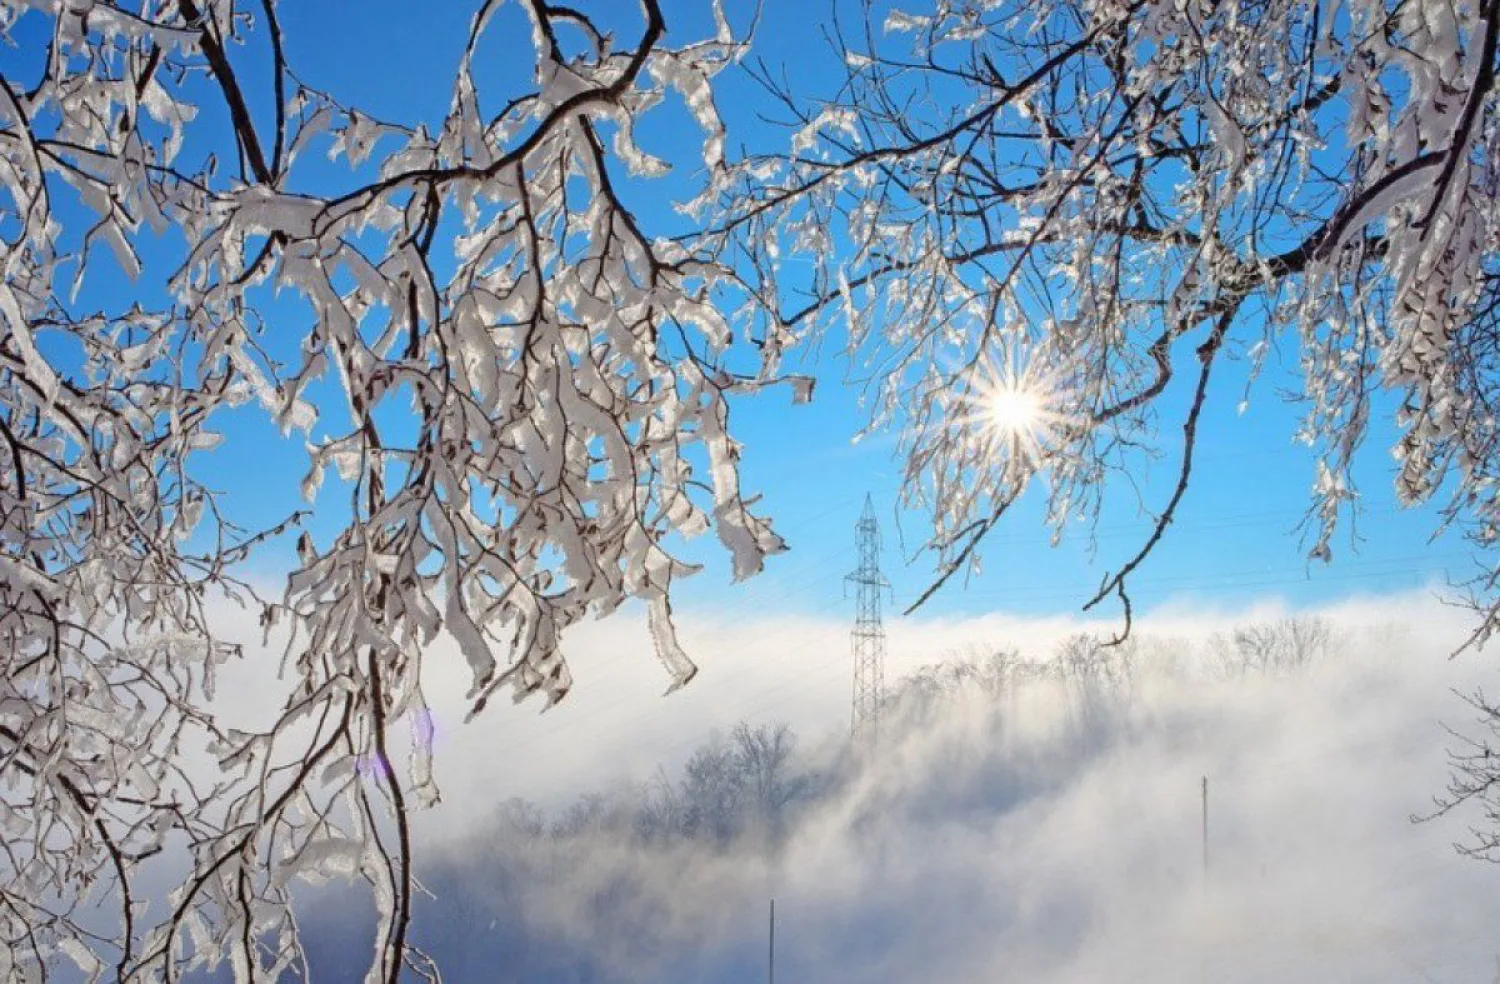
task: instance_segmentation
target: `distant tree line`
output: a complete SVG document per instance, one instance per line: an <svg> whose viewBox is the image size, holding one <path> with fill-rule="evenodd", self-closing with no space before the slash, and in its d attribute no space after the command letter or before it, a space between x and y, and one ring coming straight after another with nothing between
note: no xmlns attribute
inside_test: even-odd
<svg viewBox="0 0 1500 984"><path fill-rule="evenodd" d="M1016 648L973 646L917 670L899 683L890 698L897 703L924 702L937 696L971 689L996 695L1039 681L1052 681L1097 690L1127 693L1138 676L1147 673L1170 677L1201 676L1237 677L1252 674L1280 674L1294 672L1325 659L1348 644L1323 617L1298 615L1265 622L1248 623L1209 637L1200 647L1184 640L1136 634L1116 645L1084 631L1064 637L1046 657L1026 655Z"/></svg>
<svg viewBox="0 0 1500 984"><path fill-rule="evenodd" d="M774 843L786 831L791 813L818 791L821 779L797 758L797 737L787 724L755 724L741 722L726 736L716 733L687 757L675 781L661 767L652 780L606 792L589 792L550 818L535 805L513 798L502 810L502 827L515 836L561 839L606 834L638 843L659 844L688 841L723 847L748 836Z"/></svg>
<svg viewBox="0 0 1500 984"><path fill-rule="evenodd" d="M603 836L625 843L665 846L685 843L721 849L751 840L773 849L793 826L799 809L835 790L845 780L856 757L835 751L802 755L798 736L788 724L739 722L727 735L716 733L687 756L675 778L662 767L651 780L588 793L553 814L528 801L513 798L501 808L497 835L502 839L562 841ZM1213 636L1199 646L1139 633L1117 646L1085 632L1065 637L1046 657L1028 656L1015 648L974 646L922 667L900 680L886 697L886 713L900 726L915 724L957 697L993 700L1017 696L1033 685L1061 686L1081 710L1097 709L1100 702L1128 703L1138 680L1145 676L1220 679L1296 673L1338 652L1346 643L1323 617L1291 616L1272 621L1246 624Z"/></svg>

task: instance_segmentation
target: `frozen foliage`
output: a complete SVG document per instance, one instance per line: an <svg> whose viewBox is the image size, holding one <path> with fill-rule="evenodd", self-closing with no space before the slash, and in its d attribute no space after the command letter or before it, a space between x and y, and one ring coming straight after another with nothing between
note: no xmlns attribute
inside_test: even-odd
<svg viewBox="0 0 1500 984"><path fill-rule="evenodd" d="M467 664L475 713L503 688L556 702L571 685L561 641L570 625L638 598L673 687L695 672L672 627L671 585L693 569L668 551L672 539L714 531L744 578L783 543L742 492L728 397L786 381L784 353L817 326L847 317L853 345L879 359L876 419L902 418L912 496L932 504L944 576L960 569L1021 489L1045 471L1055 524L1094 511L1119 450L1152 439L1156 402L1185 364L1197 382L1184 416L1181 479L1153 537L1099 592L1116 592L1170 522L1186 483L1210 369L1223 353L1295 332L1307 372L1307 440L1320 450L1312 553L1326 558L1336 522L1356 499L1348 468L1381 386L1401 395L1400 494L1412 502L1451 492L1449 513L1488 543L1500 521L1492 405L1498 323L1495 77L1500 2L941 0L870 24L871 45L841 53L850 83L830 105L790 95L793 155L731 160L711 81L743 51L717 9L712 40L669 49L659 0L577 6L480 0L441 120L392 122L303 83L287 62L275 0L0 0L0 31L47 41L22 78L0 75L0 611L7 670L0 684L0 977L27 979L62 961L123 978L166 977L226 963L239 980L301 970L292 895L299 878L356 877L381 915L369 976L385 982L426 966L407 942L414 883L408 810L433 801L420 681L426 645L449 632ZM225 411L260 412L309 443L304 494L347 515L328 535L303 533L285 595L264 601L235 571L259 541L297 528L236 529L196 467ZM287 646L282 672L293 694L266 730L229 731L206 713L217 668L235 652L217 640L204 605L226 594L255 607ZM629 208L623 178L659 178L668 165L635 142L638 120L669 98L700 128L704 192L683 209L706 225L679 240L654 240ZM1045 412L1030 441L996 442L971 405L1008 373L1022 379ZM475 53L497 32L531 38L535 69L527 92L481 93ZM153 855L187 867L164 907L147 907L135 886Z"/></svg>
<svg viewBox="0 0 1500 984"><path fill-rule="evenodd" d="M370 979L393 981L421 961L406 944L412 882L408 808L437 799L421 739L405 769L392 765L393 729L426 719L420 682L424 648L442 630L454 636L471 671L475 713L502 687L558 701L571 684L559 642L570 623L641 598L673 687L696 672L673 633L668 591L692 569L667 552L666 537L715 531L744 578L783 543L741 494L726 397L777 382L774 366L743 376L724 367L732 330L710 299L726 270L680 247L648 239L615 183L620 170L651 177L666 168L633 142L635 120L668 97L680 96L704 131L703 164L723 168L723 134L708 83L741 52L720 14L715 39L670 50L658 2L596 4L603 28L584 11L531 0L480 3L453 79L449 113L431 126L387 122L303 84L286 62L275 0L0 0L0 30L51 37L30 78L0 78L0 615L6 671L0 686L0 820L8 847L0 867L0 978L33 979L61 956L129 978L165 978L227 961L237 980L272 979L301 967L290 897L295 877L353 876L369 884L382 919ZM332 467L349 517L324 543L303 532L285 597L267 602L231 576L251 546L296 524L247 532L227 524L193 457L215 445L215 416L236 407L257 408L309 442L305 494L313 501ZM260 607L267 630L284 634L291 696L268 731L225 733L202 711L223 658L202 606L224 592ZM519 31L535 44L534 89L493 95L485 114L470 61L488 32ZM190 859L166 909L144 907L134 887L142 859L163 850ZM89 283L110 262L135 283L136 305ZM97 896L118 915L86 926L79 907ZM194 749L209 754L211 782L183 769Z"/></svg>
<svg viewBox="0 0 1500 984"><path fill-rule="evenodd" d="M1158 529L1111 574L1085 608L1117 594L1129 621L1128 579L1169 526L1190 480L1198 423L1216 363L1241 355L1256 371L1273 343L1300 358L1307 415L1300 435L1318 464L1307 526L1310 556L1328 560L1338 525L1359 504L1350 469L1384 389L1396 409L1397 496L1408 505L1434 499L1483 546L1500 531L1497 337L1500 332L1500 125L1495 86L1500 7L1495 1L1285 0L1211 3L1194 0L865 0L835 44L846 81L827 102L764 77L792 132L789 153L746 161L726 174L718 197L702 201L726 247L749 250L760 295L783 299L762 323L769 350L831 327L867 358L873 423L901 428L909 501L931 509L940 580L964 569L1011 503L1042 475L1053 529L1097 517L1107 478L1140 449L1164 446L1179 460L1175 490L1154 506ZM1021 382L1045 421L1023 442L998 435L983 409L986 394ZM1492 594L1481 591L1481 640L1500 624Z"/></svg>

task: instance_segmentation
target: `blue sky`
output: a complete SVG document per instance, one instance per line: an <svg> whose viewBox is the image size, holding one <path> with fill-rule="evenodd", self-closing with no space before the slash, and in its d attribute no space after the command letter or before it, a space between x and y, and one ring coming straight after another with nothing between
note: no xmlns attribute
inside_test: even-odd
<svg viewBox="0 0 1500 984"><path fill-rule="evenodd" d="M1247 365L1237 361L1215 376L1201 426L1194 481L1172 531L1132 582L1138 610L1193 597L1222 606L1274 595L1297 607L1355 594L1407 589L1468 573L1467 550L1454 534L1428 543L1437 521L1434 510L1399 511L1392 492L1389 413L1376 424L1357 477L1367 506L1357 546L1346 533L1335 543L1334 565L1308 564L1296 530L1314 471L1311 456L1292 441L1299 413L1280 393L1295 386L1295 348L1288 339L1272 357L1240 414ZM744 479L793 546L789 554L772 558L758 585L734 587L712 537L690 545L691 556L708 564L704 574L681 585L678 608L755 605L798 614L835 614L848 606L841 577L855 566L853 525L866 494L872 495L884 526L885 564L897 608L917 595L933 574L930 556L914 555L926 532L924 515L897 509L901 467L890 432L853 443L864 422L857 387L845 382L860 375L831 340L800 357L799 368L821 377L813 403L794 407L788 393L775 391L735 404L732 422L745 446ZM415 22L406 4L372 0L364 3L287 3L281 9L289 62L304 81L386 119L435 124L447 110L454 63L468 30L469 4L425 4ZM985 545L982 573L947 588L927 605L929 614L1041 613L1074 611L1109 570L1131 557L1150 530L1131 485L1116 480L1101 520L1096 554L1081 525L1053 549L1043 526L1041 492L1034 488ZM298 507L297 485L305 465L300 438L284 439L253 413L225 422L227 445L203 464L204 474L228 493L228 510L254 526ZM767 2L755 38L754 54L810 95L832 90L839 66L823 39L805 5ZM626 185L626 195L650 233L669 234L683 228L669 203L691 193L694 149L702 138L681 105L667 105L637 133L646 150L684 164L682 178ZM532 65L528 33L520 7L510 4L482 47L475 66L486 105L496 105L526 83ZM764 124L758 115L775 111L744 72L731 68L718 85L720 108L730 123L730 151L785 148L791 133ZM1165 456L1136 479L1147 507L1165 502L1175 475L1177 422L1164 418ZM700 39L713 30L707 4L675 1L667 4L668 43ZM114 306L136 291L101 253L80 305ZM0 54L0 69L28 79L41 49L23 21L14 50ZM348 175L313 152L295 182L347 181ZM251 95L270 92L263 59L239 54ZM343 511L332 482L318 502L325 516ZM1165 406L1179 406L1191 379L1178 378ZM729 4L737 28L749 23L747 4ZM640 26L622 15L619 37L632 40ZM260 561L273 573L284 554L270 553Z"/></svg>
<svg viewBox="0 0 1500 984"><path fill-rule="evenodd" d="M1345 595L1407 589L1467 571L1466 550L1456 535L1428 543L1437 520L1432 510L1404 511L1394 505L1388 416L1372 435L1358 478L1367 504L1358 545L1341 536L1332 566L1308 563L1296 530L1315 471L1308 450L1292 442L1300 411L1279 394L1295 384L1295 349L1284 343L1251 393L1247 411L1239 413L1247 366L1237 362L1215 377L1202 424L1194 482L1172 531L1135 580L1134 601L1143 607L1188 596L1228 605L1275 594L1295 606L1319 604ZM835 613L844 605L842 576L855 566L853 525L867 492L874 497L883 524L886 567L898 605L915 597L932 574L930 556L907 561L925 537L925 516L896 509L901 473L892 433L851 441L865 423L857 388L844 381L860 374L829 343L802 363L821 377L814 402L799 407L775 390L734 406L734 423L745 446L745 487L765 494L765 505L793 549L770 560L759 585L734 587L710 537L692 548L709 566L702 575L681 585L679 606L741 604L746 593L798 613ZM460 4L426 7L420 42L392 35L379 16L349 17L334 5L314 4L286 9L291 57L305 77L401 120L435 119L446 109L448 72L468 24ZM1150 517L1140 512L1130 486L1118 481L1099 526L1098 551L1091 554L1083 526L1053 549L1041 524L1042 497L1036 488L985 546L983 572L964 586L956 582L928 603L930 614L978 614L998 610L1031 614L1070 611L1089 596L1106 570L1130 558L1149 531ZM763 9L753 52L808 94L832 91L839 66L815 24L823 20L824 6L770 2ZM756 118L774 110L744 73L733 70L720 78L718 104L730 123L731 149L778 150L791 137ZM690 168L698 132L680 106L667 106L639 131L645 149ZM651 231L674 232L682 221L665 207L682 185L675 179L631 186L631 197ZM1164 503L1175 475L1174 421L1163 424L1166 454L1140 482L1148 505ZM666 5L670 40L691 41L712 30L706 4L677 3ZM525 34L493 30L490 51L509 67L528 64ZM330 30L348 43L328 47L311 40ZM737 28L748 22L746 4L729 4ZM622 19L621 36L633 38L637 25ZM1174 383L1177 406L1191 379ZM506 13L519 28L518 9ZM504 85L499 71L488 80Z"/></svg>

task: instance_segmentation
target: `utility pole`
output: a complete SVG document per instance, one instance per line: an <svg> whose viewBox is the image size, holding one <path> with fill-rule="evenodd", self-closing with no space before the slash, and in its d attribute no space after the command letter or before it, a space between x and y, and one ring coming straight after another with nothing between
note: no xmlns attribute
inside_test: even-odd
<svg viewBox="0 0 1500 984"><path fill-rule="evenodd" d="M881 618L880 595L890 587L879 568L880 537L878 523L871 498L868 494L863 512L856 526L860 565L855 572L846 576L846 581L855 583L857 603L855 624L851 636L853 661L852 732L856 739L872 744L876 736L881 703L884 697L884 663L886 640Z"/></svg>
<svg viewBox="0 0 1500 984"><path fill-rule="evenodd" d="M768 980L769 984L775 984L775 902L774 897L770 900L769 939Z"/></svg>
<svg viewBox="0 0 1500 984"><path fill-rule="evenodd" d="M1208 875L1209 863L1208 822L1208 778L1205 774L1202 778L1201 790L1202 794L1202 864L1205 881Z"/></svg>

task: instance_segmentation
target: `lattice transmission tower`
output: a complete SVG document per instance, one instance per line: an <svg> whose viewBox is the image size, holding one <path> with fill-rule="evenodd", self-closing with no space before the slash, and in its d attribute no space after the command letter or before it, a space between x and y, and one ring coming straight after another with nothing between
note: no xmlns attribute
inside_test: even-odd
<svg viewBox="0 0 1500 984"><path fill-rule="evenodd" d="M884 666L886 639L881 617L881 593L890 587L879 568L880 535L872 500L867 496L863 512L856 526L859 556L859 568L845 578L856 586L857 611L851 641L853 659L852 732L857 739L873 740L878 729L878 720L884 695Z"/></svg>

